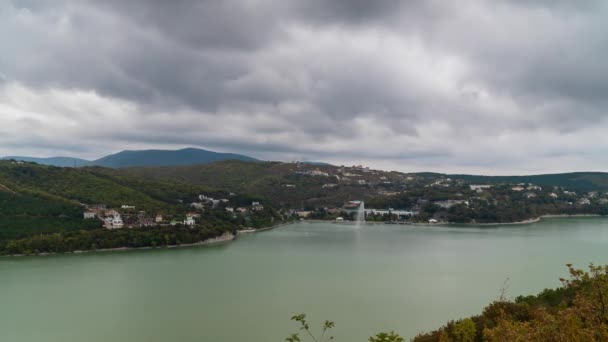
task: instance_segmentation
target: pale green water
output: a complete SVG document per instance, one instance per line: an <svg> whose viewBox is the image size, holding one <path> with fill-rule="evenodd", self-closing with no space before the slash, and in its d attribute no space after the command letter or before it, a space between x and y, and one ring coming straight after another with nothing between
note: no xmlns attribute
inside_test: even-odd
<svg viewBox="0 0 608 342"><path fill-rule="evenodd" d="M366 337L381 330L395 330L409 338L419 331L435 328L445 321L480 312L483 306L497 297L505 279L510 278L509 295L530 294L559 285L558 278L566 274L564 265L569 262L584 266L589 262L608 263L608 218L583 218L579 219L553 219L530 225L479 228L465 227L429 227L370 225L357 229L348 225L300 223L272 231L245 236L233 243L211 247L56 256L0 259L0 341L20 342L111 341L165 341L264 342L281 341L296 328L289 320L290 315L306 311L315 323L328 318L336 321L335 336L342 342L366 341Z"/></svg>

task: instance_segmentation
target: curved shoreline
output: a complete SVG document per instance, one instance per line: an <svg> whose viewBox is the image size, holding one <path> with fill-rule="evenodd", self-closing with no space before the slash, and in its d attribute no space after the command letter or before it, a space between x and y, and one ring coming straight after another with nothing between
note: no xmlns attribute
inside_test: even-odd
<svg viewBox="0 0 608 342"><path fill-rule="evenodd" d="M478 226L491 226L514 225L522 225L538 223L542 220L547 219L572 218L595 217L602 217L606 215L592 214L549 214L545 215L542 215L538 217L514 222L501 222L479 223L467 223L445 222L432 223L420 222L414 222L405 224L403 223L397 223L397 225L426 226L446 226L455 225ZM298 221L300 222L323 223L336 223L335 220L327 220L311 219L309 220ZM360 224L370 225L387 224L384 222L366 221ZM345 221L342 223L351 224L355 224L355 221Z"/></svg>
<svg viewBox="0 0 608 342"><path fill-rule="evenodd" d="M78 254L102 252L114 252L138 250L169 249L187 247L206 246L222 244L231 242L237 239L239 235L251 233L255 233L275 229L292 223L294 222L281 222L279 224L251 231L238 231L234 234L227 232L219 236L194 243L175 245L155 246L133 247L123 247L85 250L77 250L69 252L61 252L26 254L13 254L0 256L1 257L17 257L48 256L72 254Z"/></svg>
<svg viewBox="0 0 608 342"><path fill-rule="evenodd" d="M130 247L122 247L101 249L81 250L59 253L55 252L51 253L22 254L4 255L0 257L16 257L39 256L47 256L71 254L78 254L102 252L115 252L135 250L169 249L176 248L214 245L228 243L237 239L239 235L262 232L301 222L310 223L337 223L332 220L326 220L312 219L307 220L284 222L271 226L254 230L238 231L234 234L227 232L217 237L194 243L187 244L160 246ZM433 223L410 223L401 225L420 226L434 226L443 227L455 225L476 226L481 226L525 225L537 223L544 219L574 218L589 217L601 217L604 215L594 214L576 214L572 215L564 214L550 214L548 215L542 215L537 218L514 222L496 223L455 223L451 222ZM366 225L384 225L386 222L362 222ZM352 221L346 221L341 224L356 224Z"/></svg>

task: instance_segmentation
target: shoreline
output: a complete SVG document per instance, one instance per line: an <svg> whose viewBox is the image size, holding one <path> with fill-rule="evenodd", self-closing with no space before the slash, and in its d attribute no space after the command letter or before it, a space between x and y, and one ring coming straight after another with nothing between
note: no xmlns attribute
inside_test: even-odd
<svg viewBox="0 0 608 342"><path fill-rule="evenodd" d="M592 214L547 214L541 216L520 221L510 222L501 222L479 223L463 223L447 222L429 223L423 222L397 223L396 225L425 226L446 226L455 225L478 226L491 226L514 225L524 225L537 223L545 219L573 218L596 217L602 217L606 215ZM336 223L335 220L305 219L306 220L296 222L325 223ZM369 225L386 224L385 222L365 221L360 224ZM355 224L355 221L345 221L340 224Z"/></svg>
<svg viewBox="0 0 608 342"><path fill-rule="evenodd" d="M14 257L45 256L94 253L115 252L137 250L170 249L186 247L208 246L222 244L231 242L235 240L241 235L261 232L276 229L287 225L304 222L307 223L336 223L335 220L324 220L314 219L308 220L284 222L255 230L251 229L238 231L234 234L227 232L217 237L193 243L187 244L160 246L130 247L124 247L84 250L78 250L70 252L56 253L58 252L48 253L24 254L4 255L0 257ZM524 225L537 223L544 219L574 218L589 217L601 217L604 215L594 214L575 214L571 215L565 214L549 214L543 215L536 218L515 222L493 223L455 223L451 222L429 223L420 222L420 223L397 224L397 225L414 226L436 226L443 227L455 225L482 226ZM365 225L384 225L386 222L373 222L361 222ZM344 221L339 224L357 224L353 221Z"/></svg>
<svg viewBox="0 0 608 342"><path fill-rule="evenodd" d="M170 249L186 247L190 247L207 246L223 244L231 242L237 239L239 235L254 233L275 229L292 223L294 222L282 222L272 226L250 231L236 231L236 234L228 232L216 237L193 243L176 245L156 246L132 247L123 247L85 250L74 250L76 251L57 253L59 252L28 254L16 254L0 256L5 258L14 257L30 257L62 255L75 254L114 252L142 250L165 249Z"/></svg>

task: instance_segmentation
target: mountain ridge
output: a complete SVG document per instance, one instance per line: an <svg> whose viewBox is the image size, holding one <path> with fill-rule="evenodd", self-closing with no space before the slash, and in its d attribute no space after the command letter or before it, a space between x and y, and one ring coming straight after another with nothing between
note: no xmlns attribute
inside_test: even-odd
<svg viewBox="0 0 608 342"><path fill-rule="evenodd" d="M113 168L156 166L175 166L205 164L225 160L238 160L254 162L258 161L257 159L241 154L217 152L213 151L195 148L183 148L185 149L171 150L150 149L148 150L126 150L105 156L95 160L88 160L70 157L54 157L42 158L23 156L9 156L0 158L4 160L14 159L19 161L32 162L40 164L61 167L72 167L99 166Z"/></svg>

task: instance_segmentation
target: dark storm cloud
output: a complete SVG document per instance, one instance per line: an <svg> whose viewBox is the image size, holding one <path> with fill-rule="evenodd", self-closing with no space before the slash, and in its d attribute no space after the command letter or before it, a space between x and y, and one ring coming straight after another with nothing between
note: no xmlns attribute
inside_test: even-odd
<svg viewBox="0 0 608 342"><path fill-rule="evenodd" d="M386 167L490 172L535 170L540 159L555 169L598 168L605 166L597 157L605 143L608 68L603 60L608 50L605 28L608 11L606 2L532 1L459 2L378 0L210 1L111 1L10 2L0 6L0 42L9 54L0 54L0 143L8 153L20 145L24 153L53 154L72 151L84 141L97 141L81 154L93 155L126 148L197 146L246 152L271 159L322 159L339 162L367 162Z"/></svg>

